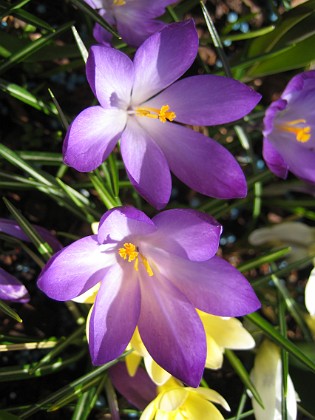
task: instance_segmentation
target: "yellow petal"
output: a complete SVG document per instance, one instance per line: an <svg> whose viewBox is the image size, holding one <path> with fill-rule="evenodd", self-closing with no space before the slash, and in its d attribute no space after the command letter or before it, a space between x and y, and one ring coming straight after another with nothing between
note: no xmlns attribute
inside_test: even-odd
<svg viewBox="0 0 315 420"><path fill-rule="evenodd" d="M160 397L160 395L158 395L144 410L141 415L140 420L154 420L155 418L156 413L157 409L157 405L159 401Z"/></svg>
<svg viewBox="0 0 315 420"><path fill-rule="evenodd" d="M98 232L99 222L93 222L91 225L91 229L94 234L97 234Z"/></svg>
<svg viewBox="0 0 315 420"><path fill-rule="evenodd" d="M169 373L160 366L154 361L150 355L144 357L144 361L146 370L148 374L152 380L156 385L160 386L164 384L171 378L171 374Z"/></svg>
<svg viewBox="0 0 315 420"><path fill-rule="evenodd" d="M130 343L132 347L137 353L143 357L149 355L149 354L143 343L139 333L138 327L137 326L132 337Z"/></svg>
<svg viewBox="0 0 315 420"><path fill-rule="evenodd" d="M174 388L170 390L166 391L161 394L161 397L157 405L158 409L167 412L175 411L176 410L184 404L186 400L189 395L189 391L186 388L182 387L177 387L179 388Z"/></svg>
<svg viewBox="0 0 315 420"><path fill-rule="evenodd" d="M142 357L140 355L133 351L132 353L128 354L125 358L126 367L129 375L132 377L135 375L141 361Z"/></svg>
<svg viewBox="0 0 315 420"><path fill-rule="evenodd" d="M225 399L217 392L209 388L206 388L200 387L198 388L193 390L198 394L204 398L211 401L221 405L225 410L230 411L231 411L229 405Z"/></svg>
<svg viewBox="0 0 315 420"><path fill-rule="evenodd" d="M172 376L171 376L169 380L164 384L162 386L158 386L158 393L162 393L162 392L170 390L174 388L183 387L183 384L178 380Z"/></svg>
<svg viewBox="0 0 315 420"><path fill-rule="evenodd" d="M198 311L206 332L206 336L211 336L216 342L220 347L238 350L245 349L249 349L255 347L255 342L253 338L249 332L245 329L240 321L234 318L224 318L216 316L210 315L204 312Z"/></svg>
<svg viewBox="0 0 315 420"><path fill-rule="evenodd" d="M86 320L86 334L87 340L89 343L89 328L90 320L92 312L94 305L91 306L93 307L91 307Z"/></svg>
<svg viewBox="0 0 315 420"><path fill-rule="evenodd" d="M182 419L197 420L224 420L223 416L215 406L210 402L206 400L197 394L191 393L185 404L185 407L180 411L187 416Z"/></svg>
<svg viewBox="0 0 315 420"><path fill-rule="evenodd" d="M223 353L224 349L221 347L219 347L215 340L208 334L206 334L207 351L206 362L206 368L213 369L220 369L223 363Z"/></svg>
<svg viewBox="0 0 315 420"><path fill-rule="evenodd" d="M78 303L80 303L93 304L95 300L97 294L100 287L100 283L97 283L96 285L84 293L80 295L73 299L72 300Z"/></svg>
<svg viewBox="0 0 315 420"><path fill-rule="evenodd" d="M305 288L305 305L307 309L311 316L315 316L315 267L311 272Z"/></svg>

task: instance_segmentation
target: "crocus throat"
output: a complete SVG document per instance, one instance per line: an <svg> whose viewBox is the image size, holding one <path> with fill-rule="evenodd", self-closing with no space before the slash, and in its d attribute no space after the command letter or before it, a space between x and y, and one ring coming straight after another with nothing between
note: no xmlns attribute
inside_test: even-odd
<svg viewBox="0 0 315 420"><path fill-rule="evenodd" d="M119 249L118 252L121 258L130 262L134 261L134 267L135 271L139 271L139 257L147 272L149 276L153 276L154 274L152 269L147 259L140 253L135 245L131 243L124 243L124 247Z"/></svg>
<svg viewBox="0 0 315 420"><path fill-rule="evenodd" d="M307 120L303 119L298 119L296 120L290 121L283 124L278 125L278 128L284 131L286 131L295 134L296 138L297 141L300 142L304 143L308 141L310 139L311 135L311 130L310 126L305 125Z"/></svg>
<svg viewBox="0 0 315 420"><path fill-rule="evenodd" d="M126 4L126 1L124 0L114 0L113 3L114 6L122 6Z"/></svg>
<svg viewBox="0 0 315 420"><path fill-rule="evenodd" d="M158 119L162 122L165 123L167 120L172 121L176 118L176 113L168 110L170 109L169 105L163 105L160 109L148 107L140 107L135 110L137 116L141 116L150 118L154 119Z"/></svg>

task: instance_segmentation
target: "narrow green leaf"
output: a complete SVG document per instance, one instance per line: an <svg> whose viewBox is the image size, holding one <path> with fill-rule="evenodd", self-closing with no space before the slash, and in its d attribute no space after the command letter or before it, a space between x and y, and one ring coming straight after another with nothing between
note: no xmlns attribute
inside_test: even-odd
<svg viewBox="0 0 315 420"><path fill-rule="evenodd" d="M34 41L29 43L29 44L6 59L4 63L0 65L0 75L12 67L16 64L24 60L28 57L33 54L46 45L52 40L57 37L62 33L69 29L73 23L71 22L64 25L54 32L40 38Z"/></svg>
<svg viewBox="0 0 315 420"><path fill-rule="evenodd" d="M46 22L34 15L22 9L16 9L12 11L12 14L24 21L39 28L45 29L46 30L50 32L54 32L55 30L53 27Z"/></svg>
<svg viewBox="0 0 315 420"><path fill-rule="evenodd" d="M7 82L0 78L0 89L4 92L26 104L34 108L43 112L48 115L57 115L57 111L56 107L52 104L48 104L41 100L37 98L32 94L24 88L13 83Z"/></svg>
<svg viewBox="0 0 315 420"><path fill-rule="evenodd" d="M30 2L30 0L23 0L16 3L12 6L8 8L3 11L0 12L0 19L5 16L12 14L12 12L21 8L26 4Z"/></svg>
<svg viewBox="0 0 315 420"><path fill-rule="evenodd" d="M229 361L231 365L247 389L249 389L252 394L259 405L263 408L264 408L264 406L260 396L254 385L250 379L248 372L246 370L240 360L235 354L232 350L226 349L225 350L225 354Z"/></svg>
<svg viewBox="0 0 315 420"><path fill-rule="evenodd" d="M19 315L9 306L2 301L0 299L0 310L10 317L21 323L22 322L23 322Z"/></svg>
<svg viewBox="0 0 315 420"><path fill-rule="evenodd" d="M43 240L41 236L38 233L28 221L15 207L11 202L4 197L3 198L6 206L25 233L33 243L36 247L41 255L47 260L52 256L53 252L49 244Z"/></svg>
<svg viewBox="0 0 315 420"><path fill-rule="evenodd" d="M76 42L81 54L84 63L86 63L88 56L88 51L83 42L80 36L75 27L76 26L72 26L71 28Z"/></svg>
<svg viewBox="0 0 315 420"><path fill-rule="evenodd" d="M83 0L69 0L70 2L82 11L89 16L96 22L109 32L115 36L116 38L121 39L121 38L117 33L102 17L97 11L92 8Z"/></svg>
<svg viewBox="0 0 315 420"><path fill-rule="evenodd" d="M102 200L105 206L109 209L116 207L118 205L116 201L111 195L108 191L105 186L95 173L91 173L90 172L89 177L94 187L97 191L101 200Z"/></svg>
<svg viewBox="0 0 315 420"><path fill-rule="evenodd" d="M2 410L0 410L0 416L1 420L19 420L19 417L16 416L6 411Z"/></svg>
<svg viewBox="0 0 315 420"><path fill-rule="evenodd" d="M263 318L257 313L253 313L245 316L257 326L271 339L282 348L283 348L289 352L289 354L296 358L311 370L315 373L315 363L307 357L305 355L295 344L285 338L267 321Z"/></svg>
<svg viewBox="0 0 315 420"><path fill-rule="evenodd" d="M57 113L59 117L61 123L66 130L68 130L67 129L69 125L68 121L59 104L55 96L51 90L49 88L48 91L50 95L57 110Z"/></svg>
<svg viewBox="0 0 315 420"><path fill-rule="evenodd" d="M243 263L238 266L238 270L242 271L240 272L245 272L257 267L261 266L261 265L266 263L270 263L284 257L284 256L288 255L291 251L291 247L285 247L279 250L273 251L263 256L254 258L250 261Z"/></svg>
<svg viewBox="0 0 315 420"><path fill-rule="evenodd" d="M231 69L224 51L223 45L219 36L217 32L214 24L209 13L202 0L200 0L200 4L206 23L209 32L212 39L214 45L222 62L225 73L227 77L232 77Z"/></svg>

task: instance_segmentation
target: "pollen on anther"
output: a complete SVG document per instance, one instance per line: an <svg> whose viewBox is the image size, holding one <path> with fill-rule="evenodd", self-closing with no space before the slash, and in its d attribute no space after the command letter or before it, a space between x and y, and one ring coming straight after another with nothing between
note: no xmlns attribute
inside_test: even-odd
<svg viewBox="0 0 315 420"><path fill-rule="evenodd" d="M134 260L138 257L138 253L137 249L135 245L131 243L124 243L124 247L119 249L118 252L119 256L125 260L128 258L128 262L130 262Z"/></svg>

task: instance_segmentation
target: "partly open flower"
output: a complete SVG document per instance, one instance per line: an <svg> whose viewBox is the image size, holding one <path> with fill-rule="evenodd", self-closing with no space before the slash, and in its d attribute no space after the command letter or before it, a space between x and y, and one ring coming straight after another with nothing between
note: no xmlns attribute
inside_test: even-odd
<svg viewBox="0 0 315 420"><path fill-rule="evenodd" d="M191 210L170 210L160 213L151 220L144 213L131 207L123 207L107 211L100 221L98 233L78 240L55 255L41 273L37 286L49 296L58 300L70 300L101 283L91 314L89 328L89 345L93 363L99 365L114 359L121 355L128 345L137 326L146 349L157 363L171 374L193 387L199 384L206 361L206 339L203 325L195 308L219 316L240 316L256 310L261 305L247 280L231 265L215 255L219 244L221 226L210 216Z"/></svg>
<svg viewBox="0 0 315 420"><path fill-rule="evenodd" d="M164 22L154 19L164 14L167 6L176 2L178 0L160 0L156 1L148 0L85 0L92 8L96 9L103 18L111 25L117 28L119 34L125 42L132 46L138 47L143 42L152 34L160 30L166 26ZM112 38L111 34L97 23L94 28L93 35L98 42L108 44Z"/></svg>
<svg viewBox="0 0 315 420"><path fill-rule="evenodd" d="M28 302L30 298L27 290L23 284L16 278L4 270L5 269L0 268L0 299L12 301L22 303ZM0 221L0 232L4 233L15 238L28 242L30 242L29 238L24 232L18 224L13 220L1 218ZM38 226L34 226L34 228L42 237L45 240L50 244L55 251L61 250L62 246L58 241L49 231L44 228Z"/></svg>
<svg viewBox="0 0 315 420"><path fill-rule="evenodd" d="M245 85L235 80L219 76L205 75L189 77L176 82L192 64L198 51L198 38L193 20L183 22L172 24L150 37L140 46L135 55L134 61L120 51L105 46L92 46L87 63L87 77L90 85L100 104L86 109L79 114L70 126L65 139L63 148L64 160L66 164L82 172L94 170L107 158L119 140L122 157L130 180L139 193L151 204L158 209L162 208L168 203L171 192L171 171L183 182L193 189L203 194L218 198L244 197L247 191L246 182L243 172L233 156L225 148L215 141L183 125L213 125L231 122L240 118L250 112L260 99L260 95Z"/></svg>
<svg viewBox="0 0 315 420"><path fill-rule="evenodd" d="M285 179L289 170L303 180L310 182L315 182L315 154L314 150L315 144L315 70L301 73L293 77L282 94L281 98L272 103L266 112L264 122L264 133L263 156L270 170L278 176Z"/></svg>
<svg viewBox="0 0 315 420"><path fill-rule="evenodd" d="M254 398L252 398L252 403L256 420L278 420L282 419L281 411L282 391L282 367L280 350L275 344L268 340L265 340L259 348L255 360L254 367L251 373L251 378L262 400L264 407L264 409L260 406ZM295 420L297 413L297 398L291 378L288 376L286 401L288 420Z"/></svg>
<svg viewBox="0 0 315 420"><path fill-rule="evenodd" d="M171 419L182 420L201 420L224 420L223 416L214 405L213 402L221 405L225 410L230 411L229 405L222 396L212 389L199 387L198 389L187 387L183 387L181 383L172 377L166 384L158 388L158 396L145 408L139 420L152 420L156 419L167 420Z"/></svg>

